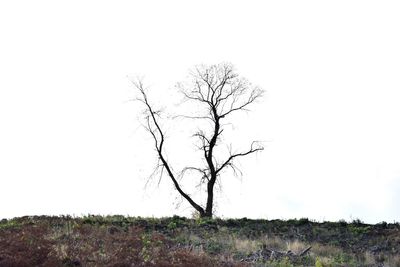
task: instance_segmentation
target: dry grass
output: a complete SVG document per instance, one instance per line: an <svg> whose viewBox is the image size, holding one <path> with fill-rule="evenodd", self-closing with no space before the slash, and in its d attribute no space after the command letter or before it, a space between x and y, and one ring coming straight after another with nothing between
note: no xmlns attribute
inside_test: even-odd
<svg viewBox="0 0 400 267"><path fill-rule="evenodd" d="M376 264L376 255L375 257L372 253L368 252L365 252L363 256L363 261L365 264L366 265L371 265L371 266L375 264Z"/></svg>
<svg viewBox="0 0 400 267"><path fill-rule="evenodd" d="M330 245L325 245L318 243L315 242L311 244L312 248L311 253L317 257L321 257L319 258L326 257L332 257L332 255L338 255L344 252L343 251L341 248L332 246Z"/></svg>
<svg viewBox="0 0 400 267"><path fill-rule="evenodd" d="M260 247L259 241L246 239L238 238L233 238L232 240L233 244L233 248L237 251L244 254L249 254L259 249Z"/></svg>
<svg viewBox="0 0 400 267"><path fill-rule="evenodd" d="M276 236L271 236L265 235L261 240L262 243L265 247L277 250L287 251L287 250L289 243L281 238Z"/></svg>
<svg viewBox="0 0 400 267"><path fill-rule="evenodd" d="M309 247L309 245L302 242L298 240L295 240L291 242L286 242L286 251L290 251L289 250L293 252L298 253L302 251L308 247Z"/></svg>

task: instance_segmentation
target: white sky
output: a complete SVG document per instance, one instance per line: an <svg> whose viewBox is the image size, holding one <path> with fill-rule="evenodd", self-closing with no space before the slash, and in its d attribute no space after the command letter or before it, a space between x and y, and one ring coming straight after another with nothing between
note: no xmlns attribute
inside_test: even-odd
<svg viewBox="0 0 400 267"><path fill-rule="evenodd" d="M181 202L168 179L163 179L158 188L155 180L144 190L146 178L151 172L155 157L151 140L139 125L140 103L128 101L136 95L128 77L145 75L155 103L171 109L181 99L172 97L176 81L184 81L189 68L201 63L211 64L226 61L232 62L241 74L267 91L263 101L253 106L253 111L236 119L234 141L242 144L253 139L264 140L266 149L261 154L242 160L243 180L239 180L228 174L222 178L224 188L218 199L217 215L222 217L281 218L307 217L318 220L360 219L370 223L400 221L400 78L400 3L396 1L133 1L0 1L0 218L38 214L116 214L150 216L191 215L191 210L185 202ZM178 167L191 149L192 140L181 143L190 133L182 121L174 121L170 129L185 129L169 136L169 155Z"/></svg>

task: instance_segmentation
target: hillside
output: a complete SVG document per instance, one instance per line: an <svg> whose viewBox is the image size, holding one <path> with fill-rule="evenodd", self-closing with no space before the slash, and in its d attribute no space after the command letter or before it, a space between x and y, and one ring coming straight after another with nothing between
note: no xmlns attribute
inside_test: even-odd
<svg viewBox="0 0 400 267"><path fill-rule="evenodd" d="M90 216L74 218L69 216L53 217L44 216L24 217L0 221L0 267L47 266L111 266L117 267L130 266L310 266L400 266L400 225L383 223L372 225L365 224L357 220L349 223L343 221L318 223L305 219L283 221L279 220L221 219L189 219L175 216L171 218L149 218L114 216Z"/></svg>

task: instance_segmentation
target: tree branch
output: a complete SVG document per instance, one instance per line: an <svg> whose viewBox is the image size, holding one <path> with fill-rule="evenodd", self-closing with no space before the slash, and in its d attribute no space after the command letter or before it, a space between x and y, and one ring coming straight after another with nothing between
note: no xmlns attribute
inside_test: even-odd
<svg viewBox="0 0 400 267"><path fill-rule="evenodd" d="M165 140L163 132L158 122L156 117L157 113L153 111L153 110L148 100L142 81L138 80L137 82L134 82L135 87L139 90L142 96L141 102L145 104L147 112L149 114L146 118L148 127L147 128L153 138L155 142L156 151L157 151L159 159L161 162L163 167L167 172L177 190L200 214L204 213L204 209L199 205L187 194L183 191L175 177L168 163L163 154L163 145ZM156 129L152 129L150 121L154 124ZM160 136L160 140L158 140L156 133Z"/></svg>
<svg viewBox="0 0 400 267"><path fill-rule="evenodd" d="M250 154L255 153L255 152L264 150L265 149L261 146L259 146L255 148L253 146L258 142L252 142L251 147L247 152L232 154L228 157L228 158L221 166L217 168L216 173L218 173L227 166L231 165L232 160L238 157L242 157Z"/></svg>

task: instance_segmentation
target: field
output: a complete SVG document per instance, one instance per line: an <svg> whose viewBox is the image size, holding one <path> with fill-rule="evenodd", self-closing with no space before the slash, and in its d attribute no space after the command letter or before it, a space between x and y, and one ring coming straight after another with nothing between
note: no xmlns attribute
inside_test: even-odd
<svg viewBox="0 0 400 267"><path fill-rule="evenodd" d="M131 266L273 266L277 267L296 266L400 266L400 225L396 223L389 224L384 222L374 225L365 224L358 220L351 222L342 221L316 223L305 218L285 221L281 220L219 219L189 219L176 216L169 218L149 218L114 216L96 216L90 215L78 218L67 216L54 217L44 216L23 217L0 221L0 267L51 266L112 266L116 267Z"/></svg>

